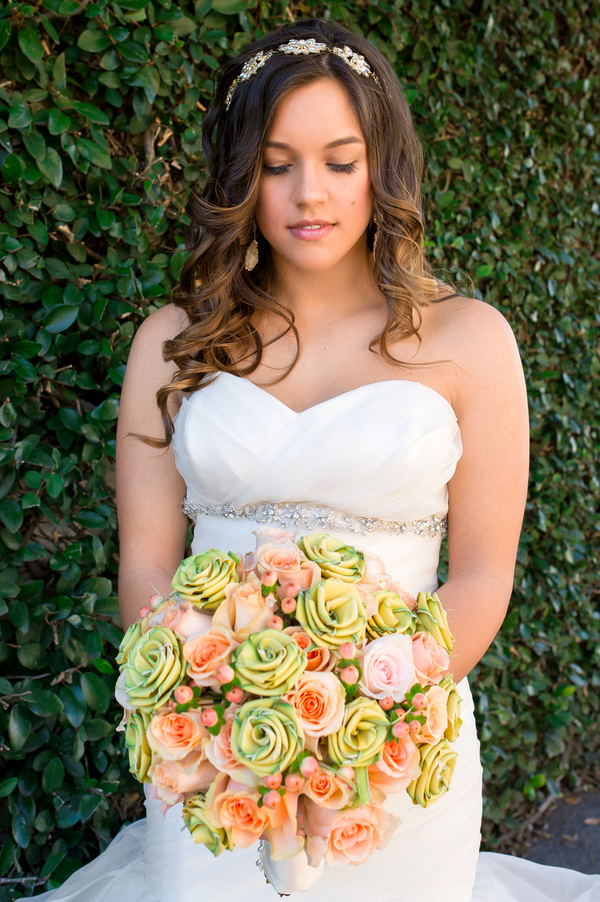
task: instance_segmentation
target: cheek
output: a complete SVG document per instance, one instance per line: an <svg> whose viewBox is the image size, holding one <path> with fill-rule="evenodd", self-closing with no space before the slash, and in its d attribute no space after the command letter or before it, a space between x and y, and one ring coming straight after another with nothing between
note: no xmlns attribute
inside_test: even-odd
<svg viewBox="0 0 600 902"><path fill-rule="evenodd" d="M281 217L284 206L283 193L278 185L271 184L274 179L269 182L266 181L261 185L256 207L255 216L260 231L267 237L269 233L275 226L277 222Z"/></svg>

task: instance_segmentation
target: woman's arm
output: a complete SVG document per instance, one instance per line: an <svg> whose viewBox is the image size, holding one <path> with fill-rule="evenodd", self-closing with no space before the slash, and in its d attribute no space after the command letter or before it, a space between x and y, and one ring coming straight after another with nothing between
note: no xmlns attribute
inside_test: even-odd
<svg viewBox="0 0 600 902"><path fill-rule="evenodd" d="M167 306L152 314L140 327L133 342L125 374L117 432L117 502L120 538L119 599L123 629L139 618L139 610L156 590L167 595L171 588L171 580L184 554L188 521L181 508L186 486L175 466L173 448L155 449L128 433L136 433L159 438L165 437L162 421L156 401L156 391L170 380L175 371L174 365L163 361L162 350L164 341L177 335L187 324L185 316L177 307ZM170 411L172 416L176 413L177 405L175 401Z"/></svg>
<svg viewBox="0 0 600 902"><path fill-rule="evenodd" d="M450 669L457 681L470 672L486 651L503 622L511 595L516 556L526 498L529 454L528 410L524 377L517 347L512 331L500 313L490 306L474 300L453 309L451 339L455 350L451 358L460 365L453 368L453 404L459 421L464 451L449 486L449 577L439 594L448 613L450 626L456 639Z"/></svg>

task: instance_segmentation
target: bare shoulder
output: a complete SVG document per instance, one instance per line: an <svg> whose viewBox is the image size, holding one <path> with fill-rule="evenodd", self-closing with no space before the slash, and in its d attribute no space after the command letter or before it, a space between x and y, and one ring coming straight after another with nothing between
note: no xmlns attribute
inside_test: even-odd
<svg viewBox="0 0 600 902"><path fill-rule="evenodd" d="M165 341L175 338L178 334L184 330L189 323L187 316L183 310L173 304L167 304L152 313L142 322L137 331L134 340L134 345L143 346L145 350L160 348L160 355L162 359L162 346Z"/></svg>
<svg viewBox="0 0 600 902"><path fill-rule="evenodd" d="M480 300L461 296L452 298L429 307L424 321L427 331L429 353L433 352L436 358L448 362L442 369L457 410L461 408L465 399L472 399L475 394L485 393L492 384L503 390L509 396L524 396L524 378L519 352L513 331L507 319L492 305Z"/></svg>

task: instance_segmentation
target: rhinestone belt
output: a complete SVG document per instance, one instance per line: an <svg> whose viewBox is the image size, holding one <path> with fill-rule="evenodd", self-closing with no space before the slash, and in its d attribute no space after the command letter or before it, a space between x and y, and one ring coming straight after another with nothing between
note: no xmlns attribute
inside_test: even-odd
<svg viewBox="0 0 600 902"><path fill-rule="evenodd" d="M183 512L196 521L201 515L234 520L250 520L258 523L312 531L317 528L365 535L369 533L387 533L393 535L413 534L432 538L447 536L448 515L435 514L419 519L407 521L393 521L376 518L368 518L351 515L323 505L300 502L265 502L236 508L233 504L223 505L197 504L186 497L183 503Z"/></svg>

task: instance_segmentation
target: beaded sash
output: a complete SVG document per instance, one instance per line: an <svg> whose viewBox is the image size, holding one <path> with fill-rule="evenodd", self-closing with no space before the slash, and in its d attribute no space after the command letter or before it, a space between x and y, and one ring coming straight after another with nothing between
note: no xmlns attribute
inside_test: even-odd
<svg viewBox="0 0 600 902"><path fill-rule="evenodd" d="M373 532L400 535L410 533L430 538L445 537L447 532L448 517L443 514L435 514L419 519L407 521L393 521L376 518L368 518L351 515L327 506L306 502L266 502L237 508L233 505L209 505L197 504L186 497L183 503L183 512L195 521L202 515L234 520L245 519L262 524L270 524L274 526L304 530L324 529L365 535Z"/></svg>

